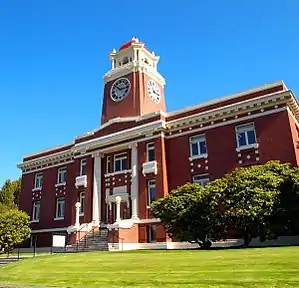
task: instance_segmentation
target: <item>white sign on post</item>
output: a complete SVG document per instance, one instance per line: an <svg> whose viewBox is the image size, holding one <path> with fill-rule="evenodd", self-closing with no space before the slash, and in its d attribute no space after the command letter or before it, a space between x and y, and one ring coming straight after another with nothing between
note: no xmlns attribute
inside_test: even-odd
<svg viewBox="0 0 299 288"><path fill-rule="evenodd" d="M64 235L53 235L52 247L65 247L65 242L66 236Z"/></svg>

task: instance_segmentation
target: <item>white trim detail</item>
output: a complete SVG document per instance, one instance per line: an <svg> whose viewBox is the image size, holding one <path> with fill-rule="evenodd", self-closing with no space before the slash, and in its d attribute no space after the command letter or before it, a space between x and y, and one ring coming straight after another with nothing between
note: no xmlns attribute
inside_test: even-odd
<svg viewBox="0 0 299 288"><path fill-rule="evenodd" d="M101 176L102 170L101 163L102 157L98 156L94 158L94 166L93 185L93 191L92 210L92 221L95 226L99 224L101 219Z"/></svg>
<svg viewBox="0 0 299 288"><path fill-rule="evenodd" d="M168 139L176 137L181 137L185 135L192 134L196 132L204 131L212 129L219 127L241 122L257 118L263 116L269 115L281 112L287 110L287 107L282 107L274 110L270 110L251 115L240 118L229 120L228 120L224 122L218 123L211 125L195 129L176 134L170 135L165 136L166 139Z"/></svg>
<svg viewBox="0 0 299 288"><path fill-rule="evenodd" d="M37 229L31 230L31 232L32 234L37 233L53 232L67 231L68 227L62 227L60 228L51 228L41 229Z"/></svg>
<svg viewBox="0 0 299 288"><path fill-rule="evenodd" d="M288 89L287 88L282 80L260 86L255 88L249 89L248 89L244 91L219 98L218 98L214 100L208 101L202 104L200 104L193 106L188 107L172 112L167 113L167 116L172 116L180 114L186 112L195 110L204 107L211 105L220 103L229 100L237 98L248 95L253 93L258 92L283 85L284 86L284 90L277 92L280 93L284 92ZM259 99L262 97L256 97ZM266 94L269 95L271 94Z"/></svg>
<svg viewBox="0 0 299 288"><path fill-rule="evenodd" d="M74 162L74 160L72 160L67 162L63 162L53 165L49 164L49 166L44 167L40 168L36 168L33 170L27 171L23 171L22 174L31 174L37 172L42 171L56 167L58 167L62 165L66 165L70 164ZM19 168L22 168L20 167L19 166L18 164L18 167ZM33 166L35 165L30 165Z"/></svg>
<svg viewBox="0 0 299 288"><path fill-rule="evenodd" d="M132 218L134 219L138 219L139 211L139 206L138 208L139 203L138 199L139 197L138 193L139 191L138 187L139 183L138 178L138 154L137 143L135 144L133 144L131 150L131 165L132 169L131 188L132 210Z"/></svg>
<svg viewBox="0 0 299 288"><path fill-rule="evenodd" d="M262 107L273 106L278 103L280 104L288 102L287 100L291 99L292 95L290 91L281 92L281 91L251 99L245 100L241 102L231 104L221 107L212 109L202 112L198 112L198 113L176 119L175 120L167 121L167 125L166 125L168 129L172 129L177 128L184 125L185 122L195 121L200 122L208 122L206 123L212 122L223 117L228 118L230 115L234 115L238 113L243 113L247 110L255 111L258 107ZM203 105L199 107L207 106Z"/></svg>
<svg viewBox="0 0 299 288"><path fill-rule="evenodd" d="M122 174L127 174L132 172L132 170L130 169L126 170L124 170L115 172L109 173L104 174L104 177L108 177L117 175Z"/></svg>
<svg viewBox="0 0 299 288"><path fill-rule="evenodd" d="M133 137L144 135L145 135L150 132L162 130L166 129L165 122L161 120L157 120L152 122L148 123L135 127L123 130L110 134L83 142L75 144L74 149L78 151L82 151L80 150L86 151L87 149L91 149L107 145L109 144L110 145L116 142L123 141L127 139L131 139Z"/></svg>

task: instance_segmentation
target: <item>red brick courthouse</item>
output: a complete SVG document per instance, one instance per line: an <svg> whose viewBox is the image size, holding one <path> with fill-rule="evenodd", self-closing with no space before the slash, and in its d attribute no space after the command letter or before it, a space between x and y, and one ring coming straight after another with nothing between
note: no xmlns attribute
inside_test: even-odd
<svg viewBox="0 0 299 288"><path fill-rule="evenodd" d="M22 163L17 166L22 169L22 189L20 197L20 208L31 215L32 229L32 237L38 246L51 246L53 234L66 234L69 244L74 243L82 236L82 232L89 234L99 226L107 231L107 241L110 247L118 247L121 238L122 249L134 249L164 247L169 249L181 247L181 243L172 241L166 234L159 220L151 215L150 203L156 199L164 196L172 189L187 182L197 182L204 186L211 180L222 176L236 167L262 163L275 159L298 165L299 157L298 149L299 107L294 94L280 81L172 112L166 112L164 89L165 80L158 70L159 57L152 52L139 39L133 39L110 53L111 69L104 76L104 87L101 125L96 129L74 138L70 143L25 156Z"/></svg>

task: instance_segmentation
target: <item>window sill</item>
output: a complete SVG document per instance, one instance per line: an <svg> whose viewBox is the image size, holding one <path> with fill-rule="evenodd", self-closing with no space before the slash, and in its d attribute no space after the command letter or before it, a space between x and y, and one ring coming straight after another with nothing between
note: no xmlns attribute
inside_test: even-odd
<svg viewBox="0 0 299 288"><path fill-rule="evenodd" d="M189 159L190 161L196 159L207 158L208 156L208 154L206 153L204 154L202 154L194 156L189 157Z"/></svg>
<svg viewBox="0 0 299 288"><path fill-rule="evenodd" d="M54 218L55 222L57 220L64 220L64 217L58 217Z"/></svg>
<svg viewBox="0 0 299 288"><path fill-rule="evenodd" d="M66 182L62 182L64 183L59 183L55 184L55 187L64 186L66 185Z"/></svg>
<svg viewBox="0 0 299 288"><path fill-rule="evenodd" d="M108 173L103 176L107 177L116 175L121 174L131 173L131 169L127 169L129 170L125 170L114 172Z"/></svg>
<svg viewBox="0 0 299 288"><path fill-rule="evenodd" d="M84 213L79 213L79 216L84 216Z"/></svg>
<svg viewBox="0 0 299 288"><path fill-rule="evenodd" d="M251 149L255 149L259 147L258 143L255 143L255 144L240 146L236 148L236 151L239 152L243 150Z"/></svg>
<svg viewBox="0 0 299 288"><path fill-rule="evenodd" d="M31 220L30 223L39 223L39 220Z"/></svg>
<svg viewBox="0 0 299 288"><path fill-rule="evenodd" d="M33 187L32 192L41 191L42 189L42 187L37 187L39 188L34 188Z"/></svg>

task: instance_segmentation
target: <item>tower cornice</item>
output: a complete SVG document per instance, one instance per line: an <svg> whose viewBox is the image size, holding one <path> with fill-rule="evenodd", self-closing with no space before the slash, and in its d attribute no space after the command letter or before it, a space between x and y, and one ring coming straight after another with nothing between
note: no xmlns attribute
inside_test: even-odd
<svg viewBox="0 0 299 288"><path fill-rule="evenodd" d="M122 66L109 71L104 75L103 79L105 83L112 81L129 74L133 72L140 72L145 73L156 81L161 85L164 86L166 82L165 81L164 77L157 71L153 68L149 66L144 63L139 62L135 61L137 62L131 62L126 64Z"/></svg>

